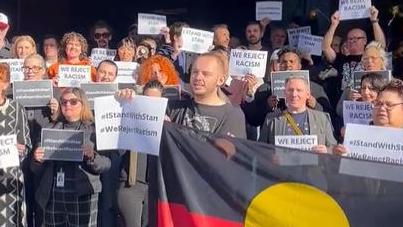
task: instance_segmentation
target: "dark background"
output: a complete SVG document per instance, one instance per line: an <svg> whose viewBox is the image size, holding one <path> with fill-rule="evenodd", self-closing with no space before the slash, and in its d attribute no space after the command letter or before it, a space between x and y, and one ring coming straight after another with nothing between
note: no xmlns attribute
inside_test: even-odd
<svg viewBox="0 0 403 227"><path fill-rule="evenodd" d="M243 38L243 30L247 21L254 20L255 16L255 0L233 0L229 1L219 0L146 0L141 1L135 0L99 0L95 1L85 0L0 0L0 10L9 16L11 27L8 37L10 38L15 35L28 34L32 36L39 42L46 33L55 34L60 36L65 32L74 30L82 33L87 36L92 23L100 19L106 20L115 29L114 42L127 35L128 26L137 21L137 12L167 14L168 24L176 21L186 21L193 27L203 29L210 29L213 24L222 23L228 24L233 35ZM284 24L296 16L306 15L311 9L316 9L317 15L317 34L323 35L328 26L329 14L338 8L338 0L283 0L283 20ZM383 13L379 16L386 34L388 31L387 23L391 16L389 10L392 5L401 4L403 0L372 0L373 4ZM370 27L369 19L344 22L345 26L338 26L347 29L353 26ZM344 29L338 32L344 34Z"/></svg>

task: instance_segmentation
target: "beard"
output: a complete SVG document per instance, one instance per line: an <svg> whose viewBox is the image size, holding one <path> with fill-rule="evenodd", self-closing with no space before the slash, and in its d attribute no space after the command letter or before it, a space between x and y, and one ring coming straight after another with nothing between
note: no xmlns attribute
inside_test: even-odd
<svg viewBox="0 0 403 227"><path fill-rule="evenodd" d="M249 44L254 45L258 44L261 40L261 39L254 36L253 36L249 38L248 41Z"/></svg>

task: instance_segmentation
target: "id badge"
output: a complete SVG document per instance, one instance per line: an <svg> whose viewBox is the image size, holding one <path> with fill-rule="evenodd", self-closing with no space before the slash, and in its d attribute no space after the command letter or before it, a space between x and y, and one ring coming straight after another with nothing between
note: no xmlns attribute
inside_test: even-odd
<svg viewBox="0 0 403 227"><path fill-rule="evenodd" d="M61 169L57 174L57 179L56 186L59 187L64 187L65 179L65 175L63 171Z"/></svg>

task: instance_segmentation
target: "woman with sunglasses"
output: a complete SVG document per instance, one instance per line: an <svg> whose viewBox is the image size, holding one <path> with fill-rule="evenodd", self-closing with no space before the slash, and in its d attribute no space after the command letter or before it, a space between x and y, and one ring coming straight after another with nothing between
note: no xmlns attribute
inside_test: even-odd
<svg viewBox="0 0 403 227"><path fill-rule="evenodd" d="M110 159L96 152L95 143L95 133L93 121L93 116L85 94L80 88L67 88L62 93L59 101L60 105L61 120L54 125L52 128L66 130L78 130L84 132L84 144L82 148L83 157L83 161L79 162L51 161L43 161L44 151L40 146L34 152L31 167L32 171L41 179L36 194L36 199L44 211L43 222L45 226L97 226L98 195L101 191L100 173L104 172L110 168ZM56 178L62 174L63 176L63 185Z"/></svg>

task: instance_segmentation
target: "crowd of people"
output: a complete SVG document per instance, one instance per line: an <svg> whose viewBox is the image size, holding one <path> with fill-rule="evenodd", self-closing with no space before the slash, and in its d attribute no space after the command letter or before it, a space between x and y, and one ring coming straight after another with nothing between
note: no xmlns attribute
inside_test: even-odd
<svg viewBox="0 0 403 227"><path fill-rule="evenodd" d="M122 101L141 95L160 97L164 96L164 88L172 85L180 87L179 98L170 99L165 119L194 129L201 133L209 133L246 139L275 144L275 135L316 135L319 143L311 148L313 152L335 155L343 155L349 151L342 145L344 132L343 115L343 100L350 100L373 103L372 125L403 129L403 72L392 70L394 79L387 81L375 72L389 69L386 53L393 52L393 62L399 62L403 48L403 39L394 42L400 44L394 49L387 49L389 40L379 24L378 9L372 6L368 19L372 26L374 40L369 40L367 32L357 26L341 36L335 35L340 22L340 14L337 10L330 18L330 27L324 35L322 46L322 57L313 57L289 46L287 42L287 27L276 26L267 18L247 23L245 30L246 43L242 45L236 37L231 37L227 24L215 24L211 30L214 34L213 45L208 53L198 54L182 51L182 28L190 26L183 22L176 22L161 31L159 35L149 36L136 35L137 24L130 26L128 34L120 40L116 46L112 46L112 28L104 21L97 21L90 30L88 39L78 32L66 32L60 39L54 35L47 35L38 43L29 35L6 37L10 27L6 14L0 13L0 59L23 59L24 81L51 80L55 92L46 107L24 107L13 98L10 68L6 63L0 63L0 135L16 135L21 164L17 167L12 167L0 170L0 194L6 197L3 210L7 209L6 213L0 212L1 226L125 226L129 227L147 226L147 155L125 150L97 150L94 117L86 95L82 89L59 87L59 65L90 65L92 83L113 83L117 80L119 68L115 61L136 62L140 65L133 78L142 89L140 93L136 86L120 89L115 95ZM41 133L43 128L84 131L83 162L73 162L44 160L45 151L41 146ZM263 79L250 74L240 76L229 75L230 50L235 48L268 52L266 75ZM272 94L270 76L272 72L309 70L310 79L298 76L289 77L285 82L284 99ZM93 48L117 49L114 60L103 60L94 68L88 53ZM359 91L353 88L353 74L357 71L365 71ZM269 45L264 46L265 30L270 30ZM301 26L294 23L290 27Z"/></svg>

